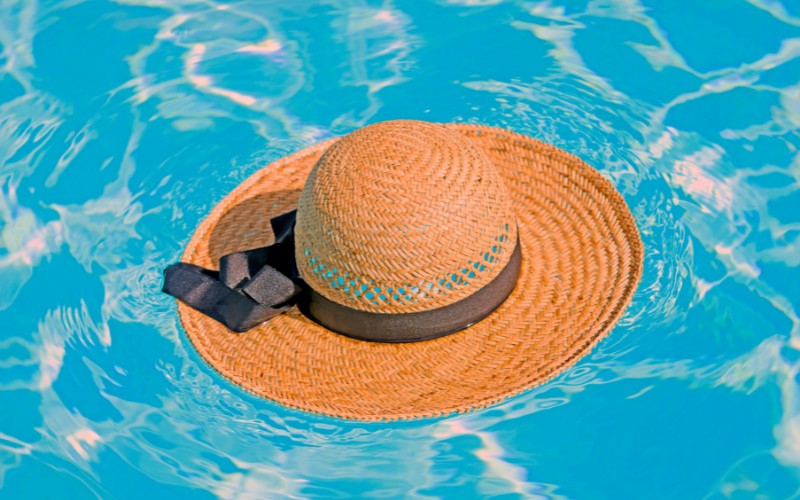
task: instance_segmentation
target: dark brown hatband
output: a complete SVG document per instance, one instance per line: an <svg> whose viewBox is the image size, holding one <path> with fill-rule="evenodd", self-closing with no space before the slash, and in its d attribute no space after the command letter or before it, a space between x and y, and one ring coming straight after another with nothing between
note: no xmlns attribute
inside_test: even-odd
<svg viewBox="0 0 800 500"><path fill-rule="evenodd" d="M426 311L407 313L383 314L359 310L336 303L326 298L312 289L308 290L308 300L299 302L302 311L313 320L328 329L355 339L382 342L413 342L433 339L457 332L473 325L488 316L503 303L513 290L519 274L522 259L519 241L518 241L509 261L502 271L489 283L471 295L450 305Z"/></svg>

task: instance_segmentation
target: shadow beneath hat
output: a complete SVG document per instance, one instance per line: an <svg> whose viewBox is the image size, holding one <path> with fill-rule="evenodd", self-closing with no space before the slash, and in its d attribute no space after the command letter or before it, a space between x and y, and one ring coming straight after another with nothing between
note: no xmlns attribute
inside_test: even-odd
<svg viewBox="0 0 800 500"><path fill-rule="evenodd" d="M298 190L283 190L259 194L245 199L228 208L219 218L212 228L205 245L209 261L216 263L220 257L231 253L270 245L275 241L270 222L272 218L295 209L302 191Z"/></svg>

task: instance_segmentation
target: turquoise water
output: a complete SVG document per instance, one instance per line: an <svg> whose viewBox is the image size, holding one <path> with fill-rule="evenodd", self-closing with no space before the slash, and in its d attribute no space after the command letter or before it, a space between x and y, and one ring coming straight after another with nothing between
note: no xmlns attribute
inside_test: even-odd
<svg viewBox="0 0 800 500"><path fill-rule="evenodd" d="M255 2L124 0L113 2L0 1L0 498L207 498L487 497L604 498L796 498L800 493L800 188L800 2L793 0L648 0ZM598 167L622 192L636 216L647 250L643 282L619 327L595 351L553 382L487 410L464 416L395 424L361 424L313 416L257 399L224 381L200 360L179 329L174 301L159 292L163 267L177 259L196 225L223 196L262 165L300 148L373 122L398 118L500 125L558 145Z"/></svg>

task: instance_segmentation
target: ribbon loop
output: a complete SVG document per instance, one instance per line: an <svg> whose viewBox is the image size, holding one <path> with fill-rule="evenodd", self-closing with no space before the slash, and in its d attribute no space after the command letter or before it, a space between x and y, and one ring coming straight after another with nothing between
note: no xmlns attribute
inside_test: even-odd
<svg viewBox="0 0 800 500"><path fill-rule="evenodd" d="M245 294L257 302L274 306L278 306L287 303L301 292L301 288L297 286L294 282L272 266L265 265L257 272L255 276L246 283L241 289Z"/></svg>

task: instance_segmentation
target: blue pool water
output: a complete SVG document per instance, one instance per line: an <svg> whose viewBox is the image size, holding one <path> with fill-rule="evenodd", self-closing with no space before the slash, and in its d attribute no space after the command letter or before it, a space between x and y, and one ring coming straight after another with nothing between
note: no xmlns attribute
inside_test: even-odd
<svg viewBox="0 0 800 500"><path fill-rule="evenodd" d="M89 1L4 0L0 10L0 498L347 498L522 497L575 498L796 498L800 492L800 155L800 2L793 0L594 0L282 1L149 0ZM595 351L554 381L488 410L445 419L387 424L345 422L293 411L248 395L220 378L200 360L179 329L174 301L159 292L163 267L177 259L196 225L223 196L262 165L300 148L373 122L397 118L480 123L512 129L555 144L595 165L618 187L633 210L647 249L643 280L623 321Z"/></svg>

